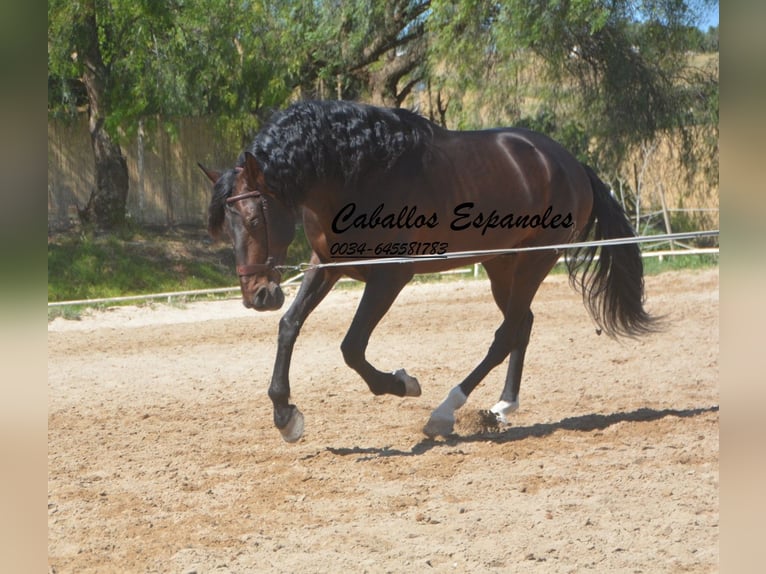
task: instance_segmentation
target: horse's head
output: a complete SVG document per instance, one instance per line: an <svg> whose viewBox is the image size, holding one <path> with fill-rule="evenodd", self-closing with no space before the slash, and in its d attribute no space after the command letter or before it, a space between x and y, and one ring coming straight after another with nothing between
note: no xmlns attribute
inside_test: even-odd
<svg viewBox="0 0 766 574"><path fill-rule="evenodd" d="M285 263L288 247L294 237L295 227L295 214L267 188L262 170L254 156L246 151L244 165L221 173L209 170L199 165L214 185L212 198L209 208L208 230L214 238L220 237L222 231L228 235L233 245L244 305L260 311L280 309L285 299L280 287L281 275L278 267Z"/></svg>

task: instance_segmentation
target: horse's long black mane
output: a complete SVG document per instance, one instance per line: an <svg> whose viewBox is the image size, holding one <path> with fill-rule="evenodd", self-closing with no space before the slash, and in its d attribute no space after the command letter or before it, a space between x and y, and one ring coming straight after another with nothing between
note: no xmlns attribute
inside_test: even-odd
<svg viewBox="0 0 766 574"><path fill-rule="evenodd" d="M248 151L255 156L264 174L267 187L285 203L292 206L298 205L309 186L326 181L336 181L345 186L353 186L372 170L385 171L405 161L420 165L428 159L431 140L438 126L409 110L382 108L346 101L302 101L274 114L256 136ZM215 187L209 210L208 228L215 236L223 225L225 200L231 194L236 172L232 169L224 173ZM237 166L242 167L245 161L244 151L237 160Z"/></svg>
<svg viewBox="0 0 766 574"><path fill-rule="evenodd" d="M294 205L299 203L309 185L326 181L336 181L351 187L372 170L388 170L401 161L421 162L426 160L431 139L437 127L423 117L407 110L381 108L345 101L302 101L274 114L256 136L249 150L256 158L264 174L267 187L287 203Z"/></svg>

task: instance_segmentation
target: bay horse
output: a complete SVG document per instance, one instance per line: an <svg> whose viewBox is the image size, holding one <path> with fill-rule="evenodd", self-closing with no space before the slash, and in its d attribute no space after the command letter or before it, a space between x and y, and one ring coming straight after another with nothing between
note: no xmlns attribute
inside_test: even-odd
<svg viewBox="0 0 766 574"><path fill-rule="evenodd" d="M302 101L274 114L239 158L234 168L219 173L200 166L214 185L208 212L208 230L216 239L224 230L232 242L244 306L260 311L279 309L284 304L280 275L299 217L312 250L311 261L295 298L279 323L277 352L268 394L273 403L274 424L287 442L297 441L304 432L304 416L290 400L289 368L294 345L304 321L344 274L365 283L363 295L341 347L345 363L358 373L375 395L420 396L419 382L403 370L380 372L364 356L372 331L413 276L481 262L503 319L484 358L432 413L422 432L431 437L452 434L456 411L488 373L510 356L504 388L491 411L503 424L518 406L523 363L534 319L530 306L538 287L560 257L556 248L507 254L477 253L461 259L449 258L448 253L540 246L635 236L624 211L598 176L552 139L529 130L509 128L474 131L449 131L408 110L376 107L344 101ZM570 282L582 291L583 300L597 325L609 336L637 336L653 331L656 319L644 310L643 263L636 243L600 247L586 246L566 252ZM382 258L407 256L405 262L378 264ZM417 259L431 254L445 257ZM341 262L344 266L323 265Z"/></svg>

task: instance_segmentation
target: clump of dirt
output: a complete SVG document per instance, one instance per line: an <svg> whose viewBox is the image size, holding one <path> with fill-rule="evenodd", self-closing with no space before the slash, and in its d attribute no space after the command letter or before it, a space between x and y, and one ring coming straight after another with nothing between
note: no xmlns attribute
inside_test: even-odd
<svg viewBox="0 0 766 574"><path fill-rule="evenodd" d="M455 426L457 433L462 436L479 435L493 435L501 432L506 425L499 423L495 415L490 411L485 409L477 410L466 409L458 412Z"/></svg>

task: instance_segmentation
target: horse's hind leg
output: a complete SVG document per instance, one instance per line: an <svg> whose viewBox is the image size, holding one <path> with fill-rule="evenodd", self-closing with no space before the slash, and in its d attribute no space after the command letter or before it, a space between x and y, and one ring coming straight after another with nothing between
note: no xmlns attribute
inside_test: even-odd
<svg viewBox="0 0 766 574"><path fill-rule="evenodd" d="M438 435L446 436L452 433L455 421L455 412L464 405L470 392L483 380L490 371L505 360L509 353L512 341L508 321L504 320L495 333L495 337L491 346L482 362L474 369L462 383L453 388L443 402L432 412L428 421L423 430L424 434L433 437Z"/></svg>
<svg viewBox="0 0 766 574"><path fill-rule="evenodd" d="M509 370L501 401L493 407L496 417L501 420L518 405L518 395L525 352L529 339L533 320L530 305L538 287L557 259L556 255L535 253L496 258L483 264L490 278L493 296L504 317L487 354L480 364L459 385L452 389L446 399L433 412L423 431L428 436L446 436L452 432L454 425L454 413L466 402L467 398L490 371L511 355Z"/></svg>
<svg viewBox="0 0 766 574"><path fill-rule="evenodd" d="M408 375L401 369L393 373L382 372L373 367L365 358L365 352L373 330L391 306L403 287L408 283L412 276L405 266L393 266L385 269L378 265L367 279L363 296L348 332L343 341L341 347L345 362L361 376L374 395L389 394L400 396L420 396L421 390L416 379Z"/></svg>
<svg viewBox="0 0 766 574"><path fill-rule="evenodd" d="M506 305L510 298L515 260L514 256L507 256L485 262L484 266L490 278L493 297L503 313L504 319L500 326L495 333L494 339L484 359L479 364L460 384L453 388L441 404L432 412L428 421L423 430L424 434L432 437L437 435L446 436L452 433L455 421L455 412L464 405L469 395L487 375L493 369L505 360L509 353L513 344L513 333L506 312Z"/></svg>
<svg viewBox="0 0 766 574"><path fill-rule="evenodd" d="M507 320L513 322L516 326L512 344L510 350L510 360L503 390L499 401L490 409L500 423L508 423L507 416L518 408L520 386L526 350L529 342L534 319L530 305L540 285L558 259L558 254L554 252L526 254L518 257L516 269L506 269L506 273L513 273L512 281L493 281L493 294L498 305L503 310ZM503 270L490 267L486 270L490 276L503 276ZM494 288L510 284L511 289Z"/></svg>
<svg viewBox="0 0 766 574"><path fill-rule="evenodd" d="M508 423L507 416L518 409L520 385L526 349L529 342L534 317L532 311L528 309L526 318L522 323L511 351L508 371L505 384L499 401L491 409L499 423Z"/></svg>

